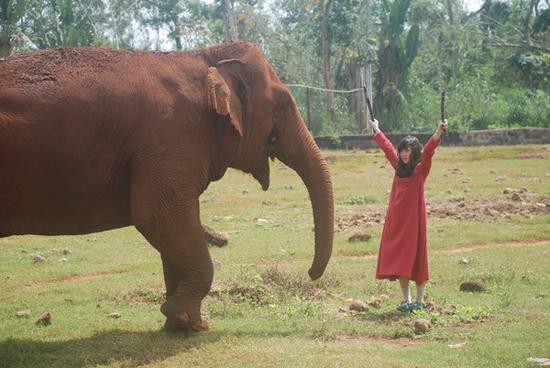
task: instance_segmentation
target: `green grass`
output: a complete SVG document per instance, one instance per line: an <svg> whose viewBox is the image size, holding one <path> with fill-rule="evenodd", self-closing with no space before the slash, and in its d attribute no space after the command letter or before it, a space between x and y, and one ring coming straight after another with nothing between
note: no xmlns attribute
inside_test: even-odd
<svg viewBox="0 0 550 368"><path fill-rule="evenodd" d="M159 310L164 297L161 263L157 252L132 227L84 236L19 236L0 239L0 367L9 367L317 367L489 367L534 367L527 357L549 357L550 293L550 212L525 217L517 215L480 221L430 217L428 224L431 281L427 290L427 300L435 304L435 311L409 315L394 312L401 296L397 283L373 280L382 225L356 225L335 233L334 253L326 273L319 281L310 282L306 274L314 253L311 210L306 190L297 175L280 163L273 163L271 190L265 194L250 176L231 170L221 182L213 183L201 198L203 222L228 235L230 242L226 248L210 248L216 271L213 291L205 300L202 308L212 327L209 332L187 335L162 332L164 319ZM531 195L550 197L550 167L546 153L550 146L539 146L467 148L442 147L437 151L426 187L428 202L438 205L457 198L503 200L502 188L527 188ZM380 212L383 217L393 174L380 151L326 152L334 182L336 219L342 221L355 214ZM349 299L370 300L381 298L381 308L355 314L346 311ZM476 294L459 292L460 282L477 279L486 283L488 291ZM417 317L429 318L434 326L426 335L415 335L411 325ZM34 324L45 310L53 314L52 324L43 328ZM348 237L359 230L373 236L366 242L347 242ZM42 254L47 261L33 264L31 254ZM16 311L31 310L29 318L16 318ZM68 246L73 252L64 256L62 249ZM110 312L120 312L121 318L109 317ZM464 256L472 261L468 264L459 264Z"/></svg>

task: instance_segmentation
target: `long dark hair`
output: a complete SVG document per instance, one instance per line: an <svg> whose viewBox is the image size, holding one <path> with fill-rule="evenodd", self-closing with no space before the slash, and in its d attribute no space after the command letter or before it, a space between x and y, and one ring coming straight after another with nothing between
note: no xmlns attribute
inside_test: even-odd
<svg viewBox="0 0 550 368"><path fill-rule="evenodd" d="M396 172L397 175L402 178L406 177L410 177L413 173L416 166L420 161L422 156L422 146L419 140L415 137L409 135L403 138L399 143L397 147L398 157L398 162ZM411 148L411 154L410 159L408 164L406 164L400 159L399 153L406 148Z"/></svg>

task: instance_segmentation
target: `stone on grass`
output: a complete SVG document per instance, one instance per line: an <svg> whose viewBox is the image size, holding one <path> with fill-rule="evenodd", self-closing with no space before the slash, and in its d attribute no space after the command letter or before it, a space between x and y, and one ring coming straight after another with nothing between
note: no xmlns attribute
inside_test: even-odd
<svg viewBox="0 0 550 368"><path fill-rule="evenodd" d="M348 239L349 242L353 242L360 241L364 242L368 241L371 237L372 236L366 233L356 233L351 236Z"/></svg>
<svg viewBox="0 0 550 368"><path fill-rule="evenodd" d="M47 260L46 259L44 256L43 256L39 254L34 254L30 256L32 257L33 263L41 263Z"/></svg>
<svg viewBox="0 0 550 368"><path fill-rule="evenodd" d="M349 309L350 311L363 312L368 311L369 308L367 304L361 301L357 300L355 300L349 305Z"/></svg>
<svg viewBox="0 0 550 368"><path fill-rule="evenodd" d="M51 312L44 312L41 317L36 321L36 325L38 325L47 326L51 324L52 316Z"/></svg>
<svg viewBox="0 0 550 368"><path fill-rule="evenodd" d="M263 218L259 218L256 220L256 224L260 226L266 225L269 224L269 220Z"/></svg>
<svg viewBox="0 0 550 368"><path fill-rule="evenodd" d="M68 247L63 248L61 251L64 255L67 255L73 253L72 249Z"/></svg>
<svg viewBox="0 0 550 368"><path fill-rule="evenodd" d="M463 282L460 286L460 291L471 292L479 292L486 291L486 286L483 282L479 281L465 281L467 282Z"/></svg>
<svg viewBox="0 0 550 368"><path fill-rule="evenodd" d="M431 328L431 323L428 319L421 318L414 321L414 332L417 334L424 334L428 332Z"/></svg>
<svg viewBox="0 0 550 368"><path fill-rule="evenodd" d="M15 313L16 317L21 318L26 318L30 317L31 313L31 311L29 310L22 310Z"/></svg>
<svg viewBox="0 0 550 368"><path fill-rule="evenodd" d="M471 263L471 259L465 257L463 258L458 262L461 264L467 264Z"/></svg>
<svg viewBox="0 0 550 368"><path fill-rule="evenodd" d="M108 314L108 317L113 318L115 318L116 319L121 317L121 314L117 312L112 312Z"/></svg>
<svg viewBox="0 0 550 368"><path fill-rule="evenodd" d="M211 244L220 247L227 245L228 241L227 237L226 236L222 234L217 232L209 226L203 225L203 228L206 240L208 244Z"/></svg>

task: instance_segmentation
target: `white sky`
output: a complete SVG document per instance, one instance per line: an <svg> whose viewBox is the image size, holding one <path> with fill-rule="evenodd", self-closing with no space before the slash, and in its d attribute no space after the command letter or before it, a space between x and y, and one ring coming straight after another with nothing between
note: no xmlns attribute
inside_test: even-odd
<svg viewBox="0 0 550 368"><path fill-rule="evenodd" d="M483 0L465 0L464 2L467 10L470 11L474 11L478 10L481 6L483 2Z"/></svg>

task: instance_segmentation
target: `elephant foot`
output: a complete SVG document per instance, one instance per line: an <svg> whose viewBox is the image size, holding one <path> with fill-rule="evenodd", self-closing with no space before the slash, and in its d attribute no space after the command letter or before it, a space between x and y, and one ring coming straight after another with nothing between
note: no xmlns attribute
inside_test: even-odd
<svg viewBox="0 0 550 368"><path fill-rule="evenodd" d="M208 323L205 319L201 318L200 311L200 303L193 303L189 302L188 298L182 295L175 294L168 298L166 302L162 304L161 311L167 318L164 328L166 331L173 332L185 332L192 331L196 332L205 331L209 329Z"/></svg>
<svg viewBox="0 0 550 368"><path fill-rule="evenodd" d="M209 326L207 320L202 318L193 325L194 326L189 327L189 324L183 323L179 320L171 319L172 318L167 318L164 325L164 330L171 333L186 332L192 331L194 332L209 331Z"/></svg>

